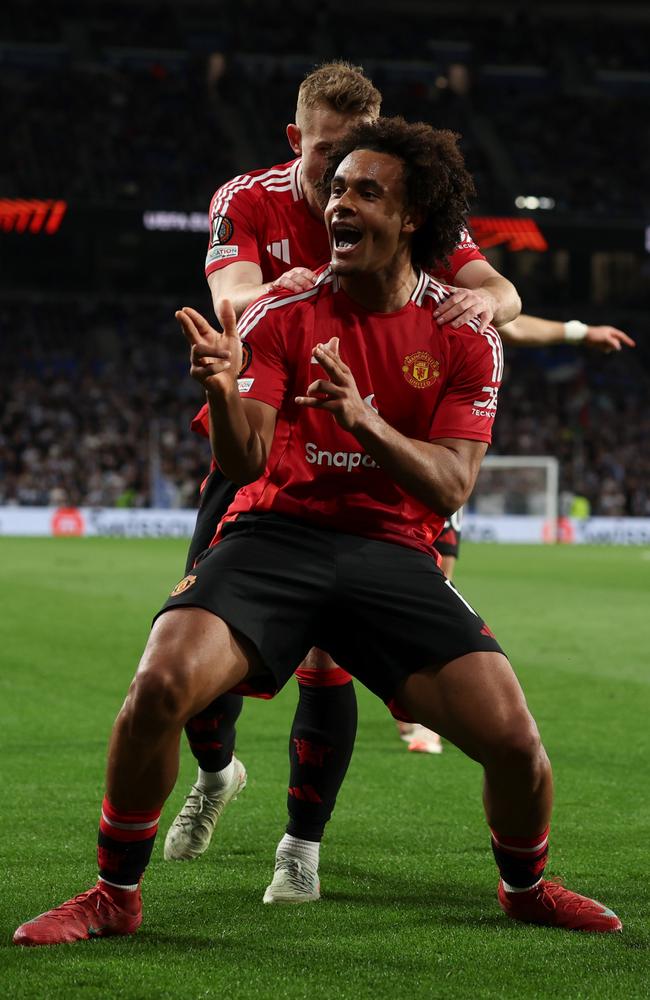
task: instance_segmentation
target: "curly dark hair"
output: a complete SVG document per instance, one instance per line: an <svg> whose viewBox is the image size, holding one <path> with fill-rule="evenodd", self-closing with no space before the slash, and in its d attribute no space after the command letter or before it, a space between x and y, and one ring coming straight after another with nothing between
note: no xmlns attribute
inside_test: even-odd
<svg viewBox="0 0 650 1000"><path fill-rule="evenodd" d="M324 208L329 199L331 182L341 161L350 153L359 149L376 151L397 157L403 162L407 205L410 210L422 214L423 222L413 236L412 257L414 265L430 270L434 262L445 262L458 242L459 236L466 223L469 200L475 196L475 187L458 146L459 135L448 130L438 130L423 122L410 123L401 117L378 118L375 122L357 124L349 129L328 155L326 169L318 192Z"/></svg>

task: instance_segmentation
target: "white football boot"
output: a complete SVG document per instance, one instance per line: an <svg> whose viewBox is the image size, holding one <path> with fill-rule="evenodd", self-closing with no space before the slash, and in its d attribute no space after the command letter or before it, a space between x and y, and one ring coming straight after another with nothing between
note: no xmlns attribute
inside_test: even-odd
<svg viewBox="0 0 650 1000"><path fill-rule="evenodd" d="M245 766L233 755L234 770L232 779L224 788L208 795L194 784L181 810L174 820L166 836L164 847L164 860L189 860L197 858L207 850L215 828L226 806L242 791L246 784L247 776Z"/></svg>
<svg viewBox="0 0 650 1000"><path fill-rule="evenodd" d="M273 880L266 889L263 898L265 904L273 903L298 904L320 900L320 885L317 868L300 859L282 854L276 858Z"/></svg>
<svg viewBox="0 0 650 1000"><path fill-rule="evenodd" d="M412 752L435 754L441 754L443 750L441 738L437 733L419 724L415 724L410 735L406 741L408 744L408 750Z"/></svg>

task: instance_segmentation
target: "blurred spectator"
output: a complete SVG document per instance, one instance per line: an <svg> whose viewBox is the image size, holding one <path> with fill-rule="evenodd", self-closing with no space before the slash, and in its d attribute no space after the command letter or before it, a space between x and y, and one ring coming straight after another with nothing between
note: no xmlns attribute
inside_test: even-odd
<svg viewBox="0 0 650 1000"><path fill-rule="evenodd" d="M3 329L25 329L19 354L0 356L3 383L7 387L0 410L0 503L26 505L150 506L155 488L157 502L167 506L196 506L199 486L209 465L209 445L189 432L189 422L202 400L187 376L187 354L184 341L175 328L171 304L165 311L144 307L75 307L70 304L52 303L38 309L25 304L2 307ZM111 320L122 328L125 337L113 342L106 335Z"/></svg>

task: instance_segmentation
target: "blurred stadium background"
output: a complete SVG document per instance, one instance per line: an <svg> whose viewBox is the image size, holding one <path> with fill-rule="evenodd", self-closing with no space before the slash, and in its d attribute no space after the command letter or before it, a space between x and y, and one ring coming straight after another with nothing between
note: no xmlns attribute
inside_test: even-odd
<svg viewBox="0 0 650 1000"><path fill-rule="evenodd" d="M173 309L185 302L211 310L203 273L209 199L217 185L240 171L289 159L283 126L293 118L297 84L317 61L337 56L362 63L384 94L384 110L458 130L480 194L471 212L474 231L492 263L519 288L526 313L617 326L636 337L638 348L607 357L569 346L544 350L510 350L492 454L556 456L560 462L560 513L650 518L649 395L650 383L650 243L649 17L646 5L588 3L403 3L357 3L329 0L306 16L302 3L107 2L40 4L7 0L0 37L3 137L0 170L0 300L3 388L0 424L0 506L193 508L206 462L205 441L193 440L188 424L199 394L186 375L186 351L172 318ZM524 513L526 484L510 474L504 504L486 504L487 513ZM649 540L639 521L629 536ZM69 519L58 530L75 530Z"/></svg>

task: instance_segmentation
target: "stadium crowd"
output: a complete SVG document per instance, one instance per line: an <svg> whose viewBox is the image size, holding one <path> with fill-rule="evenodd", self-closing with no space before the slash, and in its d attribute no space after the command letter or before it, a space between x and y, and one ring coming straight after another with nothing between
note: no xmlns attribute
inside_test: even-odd
<svg viewBox="0 0 650 1000"><path fill-rule="evenodd" d="M0 504L191 507L198 503L198 487L207 470L210 450L204 440L189 432L189 423L202 400L188 377L185 346L176 330L171 306L166 310L149 304L137 306L79 305L48 302L40 305L12 304L1 308L3 330L22 329L21 340L10 357L3 354L0 364L6 389L0 414Z"/></svg>
<svg viewBox="0 0 650 1000"><path fill-rule="evenodd" d="M642 18L631 27L598 9L588 23L570 12L509 3L443 18L420 7L387 26L380 7L327 0L306 24L297 0L284 4L280 21L274 4L241 3L218 20L204 2L131 4L99 0L81 14L74 4L9 0L0 34L1 86L5 138L0 155L0 197L64 197L86 207L97 231L111 211L125 206L205 212L216 185L245 168L289 159L283 126L292 118L298 81L315 61L332 53L363 63L383 93L385 114L402 113L461 131L465 154L479 193L476 212L513 212L515 194L535 193L554 199L557 208L590 218L638 217L650 207L643 170L650 157L650 132L636 125L647 118L650 84L646 68L650 28ZM193 505L207 463L206 444L188 432L197 392L189 381L184 347L170 318L177 303L114 305L91 289L73 301L32 300L28 282L50 289L58 279L37 271L26 279L22 298L10 298L2 307L3 347L0 354L5 389L0 417L0 504ZM634 357L598 358L580 351L508 352L511 370L502 396L493 452L516 455L551 454L561 459L563 491L588 498L593 513L650 515L650 461L641 445L647 438L648 350L640 341ZM550 253L512 277L529 311L544 315L548 306L585 315L569 281L560 285ZM647 282L611 287L607 304L647 311ZM169 288L144 257L130 287ZM338 31L336 13L345 9L345 31Z"/></svg>
<svg viewBox="0 0 650 1000"><path fill-rule="evenodd" d="M495 445L491 453L506 455L552 455L560 460L560 490L564 495L586 497L592 514L605 516L650 515L650 459L644 444L650 431L650 416L646 410L650 381L632 356L587 356L567 348L560 351L529 352L524 350L506 352L510 359L500 405L499 419L495 425Z"/></svg>
<svg viewBox="0 0 650 1000"><path fill-rule="evenodd" d="M208 443L190 432L189 424L200 403L199 393L189 377L185 344L172 321L174 304L143 302L115 306L99 300L80 304L44 300L41 304L5 303L1 310L5 344L12 328L24 331L18 345L0 358L5 395L0 416L0 504L143 506L194 506L198 498L198 485L208 468ZM614 357L590 354L569 347L558 349L506 351L508 364L491 453L510 455L556 455L561 463L561 491L587 497L593 514L650 516L650 459L644 446L650 435L650 416L647 411L650 380L628 351Z"/></svg>

